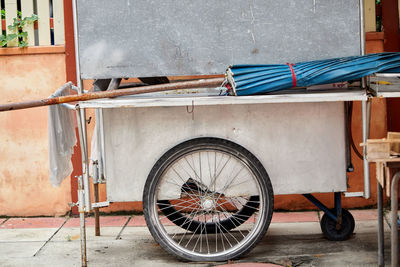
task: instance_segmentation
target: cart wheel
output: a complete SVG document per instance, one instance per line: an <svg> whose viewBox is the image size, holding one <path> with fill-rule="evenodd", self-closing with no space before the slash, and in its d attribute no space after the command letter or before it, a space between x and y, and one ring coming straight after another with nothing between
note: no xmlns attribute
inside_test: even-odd
<svg viewBox="0 0 400 267"><path fill-rule="evenodd" d="M351 213L347 209L342 209L342 223L337 225L337 222L331 218L325 213L322 218L320 223L321 229L325 237L330 240L335 241L343 241L349 239L353 232L354 231L355 223L354 219ZM335 209L332 209L331 212L335 213Z"/></svg>
<svg viewBox="0 0 400 267"><path fill-rule="evenodd" d="M157 242L168 252L183 260L198 261L223 261L241 256L249 252L261 239L265 234L269 226L273 211L273 190L267 173L259 161L246 149L236 144L226 140L214 138L198 138L183 143L171 149L160 158L154 166L149 175L144 189L143 200L145 219L151 233Z"/></svg>

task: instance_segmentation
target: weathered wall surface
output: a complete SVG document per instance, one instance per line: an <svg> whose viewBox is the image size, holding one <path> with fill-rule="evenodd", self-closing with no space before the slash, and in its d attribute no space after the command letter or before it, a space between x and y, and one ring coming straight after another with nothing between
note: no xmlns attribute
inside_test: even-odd
<svg viewBox="0 0 400 267"><path fill-rule="evenodd" d="M49 173L48 146L47 119L47 107L0 113L0 215L15 216L61 215L70 210L67 203L71 201L71 194L69 177L59 188L54 188L50 185L48 177ZM47 97L65 82L65 54L47 54L0 56L0 88L1 96L0 103L37 99Z"/></svg>

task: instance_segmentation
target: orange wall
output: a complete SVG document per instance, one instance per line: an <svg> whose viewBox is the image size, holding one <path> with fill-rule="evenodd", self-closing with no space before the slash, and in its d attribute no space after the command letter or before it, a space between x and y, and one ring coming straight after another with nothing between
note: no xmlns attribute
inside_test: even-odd
<svg viewBox="0 0 400 267"><path fill-rule="evenodd" d="M48 151L47 108L41 107L32 109L0 113L0 215L15 216L61 215L70 210L68 204L71 200L71 194L69 178L64 181L61 187L54 188L50 185L48 177L49 170ZM38 99L47 97L65 82L65 54L37 54L35 55L22 55L0 56L0 87L1 97L0 104L11 102Z"/></svg>

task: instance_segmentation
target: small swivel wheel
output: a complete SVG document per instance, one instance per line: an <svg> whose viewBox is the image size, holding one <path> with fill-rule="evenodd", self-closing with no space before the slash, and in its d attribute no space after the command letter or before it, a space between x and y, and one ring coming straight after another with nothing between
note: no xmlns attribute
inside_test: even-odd
<svg viewBox="0 0 400 267"><path fill-rule="evenodd" d="M343 241L349 239L353 232L355 227L355 222L353 217L351 213L346 209L342 209L342 218L340 223L334 220L325 213L322 218L320 223L321 229L324 235L328 240L335 241ZM335 209L329 211L335 213Z"/></svg>

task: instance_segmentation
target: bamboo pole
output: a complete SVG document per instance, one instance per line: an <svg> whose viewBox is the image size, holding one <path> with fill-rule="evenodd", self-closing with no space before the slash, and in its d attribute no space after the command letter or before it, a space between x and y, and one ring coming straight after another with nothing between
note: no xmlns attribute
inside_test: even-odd
<svg viewBox="0 0 400 267"><path fill-rule="evenodd" d="M119 96L140 94L174 90L181 89L197 88L208 87L218 87L224 82L224 78L213 78L211 79L206 79L191 81L180 82L163 84L139 87L115 90L98 92L88 93L80 95L75 95L55 97L46 99L12 103L0 105L0 112L7 111L31 108L36 107L52 105L73 102L90 100L104 98L111 98Z"/></svg>

